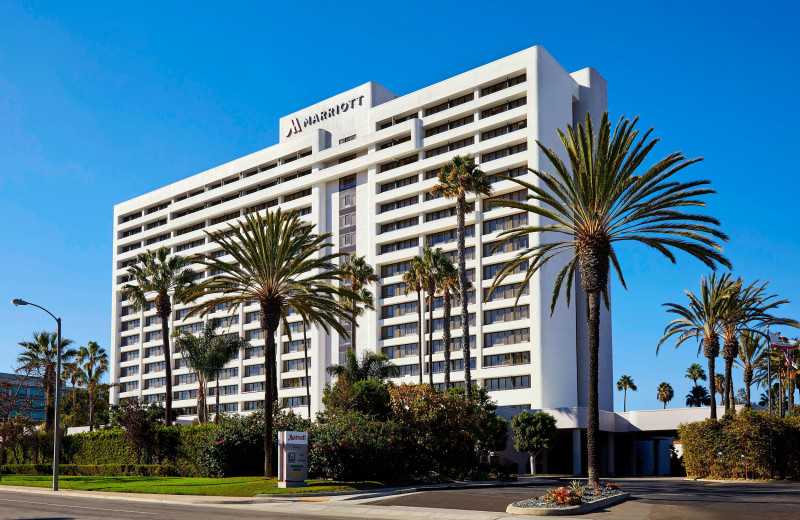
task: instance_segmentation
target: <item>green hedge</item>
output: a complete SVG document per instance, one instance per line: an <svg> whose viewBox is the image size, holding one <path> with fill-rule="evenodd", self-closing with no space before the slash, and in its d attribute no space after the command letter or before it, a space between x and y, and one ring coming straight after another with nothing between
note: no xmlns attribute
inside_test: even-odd
<svg viewBox="0 0 800 520"><path fill-rule="evenodd" d="M155 476L159 477L174 476L184 476L179 469L173 466L165 465L114 464L93 465L59 464L59 474L63 476ZM52 475L52 464L13 464L3 466L2 474L27 475Z"/></svg>
<svg viewBox="0 0 800 520"><path fill-rule="evenodd" d="M683 460L687 475L695 477L768 479L773 478L800 478L800 417L785 418L771 417L766 413L746 409L738 413L731 411L720 420L708 419L701 422L680 425L678 432L683 450Z"/></svg>

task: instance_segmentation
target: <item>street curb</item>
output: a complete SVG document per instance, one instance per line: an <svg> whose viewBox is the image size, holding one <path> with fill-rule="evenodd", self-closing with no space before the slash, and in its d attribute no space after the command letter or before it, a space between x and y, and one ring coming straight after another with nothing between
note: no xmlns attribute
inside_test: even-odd
<svg viewBox="0 0 800 520"><path fill-rule="evenodd" d="M538 516L566 516L586 513L622 502L630 498L630 493L621 493L623 494L613 496L589 503L579 505L560 508L533 508L517 507L512 504L507 507L506 512L517 515Z"/></svg>

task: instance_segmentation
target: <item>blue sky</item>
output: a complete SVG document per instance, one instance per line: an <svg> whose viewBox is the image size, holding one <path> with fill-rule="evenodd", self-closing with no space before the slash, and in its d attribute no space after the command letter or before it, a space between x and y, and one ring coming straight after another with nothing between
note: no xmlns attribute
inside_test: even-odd
<svg viewBox="0 0 800 520"><path fill-rule="evenodd" d="M793 153L800 141L798 104L792 100L800 75L796 62L800 41L795 25L800 13L792 2L728 3L676 2L460 2L456 8L437 2L369 3L210 3L12 3L0 0L0 270L0 370L11 368L17 345L35 330L52 327L50 318L33 308L15 308L6 302L18 296L44 305L64 317L64 334L82 344L91 339L109 346L112 205L278 142L278 118L372 79L401 95L533 45L542 45L570 72L592 65L608 80L611 115L641 115L641 127L655 126L660 142L653 157L679 150L706 160L685 170L685 178L710 178L718 194L709 199L709 213L719 217L731 239L726 249L738 277L771 280L771 290L798 302L784 307L785 315L800 318L796 208L800 195ZM695 346L667 347L656 357L655 348L668 318L660 304L683 299L683 289L695 289L705 267L683 255L676 266L640 246L620 248L629 290L613 286L614 369L632 376L640 389L628 397L629 409L658 407L654 388L665 379L675 387L678 405L692 384L682 377L686 367L697 360Z"/></svg>

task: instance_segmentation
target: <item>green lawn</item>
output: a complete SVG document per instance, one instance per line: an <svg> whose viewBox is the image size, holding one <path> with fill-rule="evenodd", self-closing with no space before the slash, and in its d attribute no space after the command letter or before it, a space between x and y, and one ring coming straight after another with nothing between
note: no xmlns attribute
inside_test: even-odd
<svg viewBox="0 0 800 520"><path fill-rule="evenodd" d="M250 497L262 493L270 494L319 493L379 488L385 486L380 482L345 483L315 480L308 480L308 487L282 489L277 487L277 479L266 479L259 477L209 478L155 477L140 477L64 476L59 479L59 488L92 491L194 495ZM3 475L0 484L5 485L44 487L50 487L52 483L52 476Z"/></svg>

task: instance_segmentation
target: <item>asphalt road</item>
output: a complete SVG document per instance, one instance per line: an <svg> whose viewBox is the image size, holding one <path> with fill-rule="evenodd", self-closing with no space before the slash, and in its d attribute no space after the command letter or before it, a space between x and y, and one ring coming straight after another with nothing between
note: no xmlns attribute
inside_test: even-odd
<svg viewBox="0 0 800 520"><path fill-rule="evenodd" d="M583 516L587 518L615 519L685 519L756 520L766 519L785 520L800 518L800 482L729 483L697 482L680 479L617 479L623 490L631 492L632 498L628 501L605 510L599 510ZM401 506L503 512L510 503L543 494L547 487L508 487L503 488L469 489L448 489L427 491L372 501L370 505Z"/></svg>
<svg viewBox="0 0 800 520"><path fill-rule="evenodd" d="M2 488L0 492L0 520L22 520L35 519L58 520L214 520L240 519L320 520L320 516L306 516L295 514L280 514L244 508L220 507L201 505L162 504L158 503L104 498L78 497L63 495L58 496L16 492L12 489Z"/></svg>

